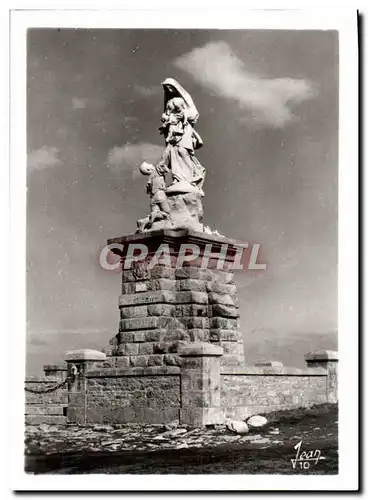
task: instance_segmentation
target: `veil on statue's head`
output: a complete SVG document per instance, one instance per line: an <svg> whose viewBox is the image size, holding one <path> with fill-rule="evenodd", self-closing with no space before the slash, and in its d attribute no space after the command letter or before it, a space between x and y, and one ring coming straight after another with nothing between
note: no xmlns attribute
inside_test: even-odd
<svg viewBox="0 0 368 500"><path fill-rule="evenodd" d="M199 117L199 113L190 94L173 78L166 78L162 83L164 91L164 109L166 109L167 102L174 97L181 97L184 101L186 105L187 116L189 123L195 124ZM168 84L175 89L174 93L170 92L167 88Z"/></svg>

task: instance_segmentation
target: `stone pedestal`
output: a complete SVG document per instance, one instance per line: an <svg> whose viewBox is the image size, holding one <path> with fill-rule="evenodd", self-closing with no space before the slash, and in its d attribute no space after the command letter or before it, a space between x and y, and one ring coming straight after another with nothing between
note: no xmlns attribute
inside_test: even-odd
<svg viewBox="0 0 368 500"><path fill-rule="evenodd" d="M244 364L243 340L239 327L239 312L237 302L236 289L231 268L238 248L235 241L205 233L188 230L157 230L109 240L113 252L121 256L122 293L119 298L120 320L118 333L110 342L110 346L105 351L108 356L120 357L122 362L118 366L139 367L162 365L181 365L181 359L178 355L178 348L189 343L208 342L223 347L222 364L226 366L238 366Z"/></svg>
<svg viewBox="0 0 368 500"><path fill-rule="evenodd" d="M66 353L67 371L70 380L68 384L68 405L67 418L69 423L86 423L87 398L86 371L94 366L96 362L99 363L107 358L106 357L105 353L89 349L81 349L83 350L70 351Z"/></svg>
<svg viewBox="0 0 368 500"><path fill-rule="evenodd" d="M182 358L181 379L181 398L180 423L184 425L199 426L214 424L219 424L223 422L223 413L221 407L221 382L220 377L221 365L220 361L223 354L223 348L209 343L194 343L189 345L181 347L178 351Z"/></svg>
<svg viewBox="0 0 368 500"><path fill-rule="evenodd" d="M308 367L313 368L321 367L327 369L327 385L326 389L327 393L326 397L328 402L332 403L336 403L338 400L338 353L335 351L324 350L320 350L315 352L309 353L304 357Z"/></svg>

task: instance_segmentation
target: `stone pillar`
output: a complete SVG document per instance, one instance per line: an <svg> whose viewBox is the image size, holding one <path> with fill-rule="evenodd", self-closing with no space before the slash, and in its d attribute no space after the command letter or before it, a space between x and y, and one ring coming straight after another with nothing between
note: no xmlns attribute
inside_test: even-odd
<svg viewBox="0 0 368 500"><path fill-rule="evenodd" d="M67 364L65 363L61 363L59 364L54 364L44 365L43 368L45 375L45 377L48 377L55 378L61 381L65 379L67 375Z"/></svg>
<svg viewBox="0 0 368 500"><path fill-rule="evenodd" d="M89 349L83 349L81 350L70 351L66 353L67 371L70 380L68 384L68 403L67 418L69 423L86 423L87 391L85 374L88 369L93 367L100 362L106 359L106 354L101 352Z"/></svg>
<svg viewBox="0 0 368 500"><path fill-rule="evenodd" d="M221 383L220 379L221 367L220 361L223 354L223 348L209 343L194 343L179 348L179 353L182 359L181 368L181 400L180 423L196 427L211 424L218 424L223 422L223 415L220 398L221 392Z"/></svg>
<svg viewBox="0 0 368 500"><path fill-rule="evenodd" d="M336 403L338 400L338 353L335 351L324 350L320 350L312 353L308 353L305 357L306 362L308 367L324 367L327 371L327 401L331 403Z"/></svg>
<svg viewBox="0 0 368 500"><path fill-rule="evenodd" d="M157 230L109 240L108 244L117 246L111 250L121 256L122 274L122 293L119 299L120 318L119 332L110 342L109 348L105 351L109 356L123 359L115 365L131 366L180 365L182 359L178 355L178 347L188 343L209 342L222 347L225 355L221 358L223 366L238 366L244 364L244 347L239 325L239 312L236 294L236 289L231 269L238 247L235 241L219 236L187 230ZM129 259L131 245L141 245L138 254L144 249L148 249L146 257L130 264ZM189 255L191 244L200 250L197 258L183 262L183 249L187 248Z"/></svg>

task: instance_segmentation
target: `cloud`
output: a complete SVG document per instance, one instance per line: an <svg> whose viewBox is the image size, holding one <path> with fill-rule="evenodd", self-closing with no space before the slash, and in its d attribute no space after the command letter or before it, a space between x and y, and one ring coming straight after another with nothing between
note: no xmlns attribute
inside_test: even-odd
<svg viewBox="0 0 368 500"><path fill-rule="evenodd" d="M291 121L296 117L292 114L292 107L297 104L316 96L316 90L312 83L304 79L282 78L263 78L255 74L246 71L244 63L233 53L230 46L224 42L211 42L180 57L173 62L176 67L187 72L200 84L220 96L237 101L239 107L244 109L247 113L243 120L277 128L281 128Z"/></svg>
<svg viewBox="0 0 368 500"><path fill-rule="evenodd" d="M125 172L132 173L134 178L139 173L138 168L143 161L145 161L152 163L156 163L160 156L164 152L164 147L159 145L148 143L140 143L138 144L127 144L121 147L116 146L109 151L106 162L106 166L114 172L119 174Z"/></svg>
<svg viewBox="0 0 368 500"><path fill-rule="evenodd" d="M157 86L149 87L142 86L137 84L134 85L134 90L141 95L145 97L148 97L159 94L161 91L161 87Z"/></svg>
<svg viewBox="0 0 368 500"><path fill-rule="evenodd" d="M72 105L73 109L85 109L87 105L87 99L83 98L73 97L72 100Z"/></svg>
<svg viewBox="0 0 368 500"><path fill-rule="evenodd" d="M58 158L59 152L59 148L44 146L36 150L32 151L28 154L28 169L31 171L41 170L48 167L51 167L62 164L62 161Z"/></svg>

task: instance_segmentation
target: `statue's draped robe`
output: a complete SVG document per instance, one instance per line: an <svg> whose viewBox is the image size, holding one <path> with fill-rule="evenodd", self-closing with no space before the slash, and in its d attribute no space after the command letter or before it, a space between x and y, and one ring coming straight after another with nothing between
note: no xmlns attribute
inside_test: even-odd
<svg viewBox="0 0 368 500"><path fill-rule="evenodd" d="M201 189L204 181L205 173L205 169L200 163L196 157L194 151L199 148L202 144L201 138L193 128L193 124L198 117L198 113L195 107L190 108L184 97L176 96L165 100L165 111L162 119L168 123L165 138L169 137L169 131L170 123L181 123L183 127L176 127L176 132L173 140L168 143L160 164L171 169L174 182L184 181Z"/></svg>

